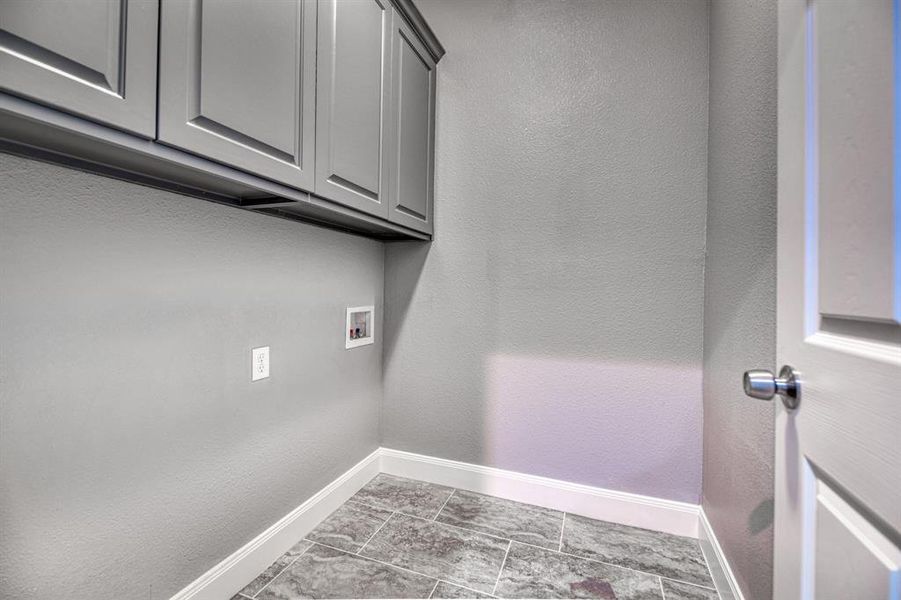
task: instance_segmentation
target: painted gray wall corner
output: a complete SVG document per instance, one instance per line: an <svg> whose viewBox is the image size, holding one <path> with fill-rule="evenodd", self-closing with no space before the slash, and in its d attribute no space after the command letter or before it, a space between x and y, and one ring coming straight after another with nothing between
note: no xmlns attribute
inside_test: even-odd
<svg viewBox="0 0 901 600"><path fill-rule="evenodd" d="M694 502L700 497L702 320L707 138L707 4L701 0L657 3L420 0L417 4L448 50L438 69L436 192L436 241L429 247L416 244L388 244L386 268L387 324L384 371L383 441L385 446L636 493Z"/></svg>
<svg viewBox="0 0 901 600"><path fill-rule="evenodd" d="M296 507L379 446L378 415L381 398L381 343L344 351L345 306L382 303L384 252L379 242L273 218L0 153L0 382L0 595L4 598L94 600L102 598L165 600ZM250 349L262 345L271 346L271 379L250 383Z"/></svg>
<svg viewBox="0 0 901 600"><path fill-rule="evenodd" d="M777 73L776 0L717 0L710 5L710 101L706 283L704 309L704 448L703 507L747 599L766 600L772 596L774 416L772 403L751 399L743 394L741 379L744 370L755 368L775 369L776 257L776 79Z"/></svg>

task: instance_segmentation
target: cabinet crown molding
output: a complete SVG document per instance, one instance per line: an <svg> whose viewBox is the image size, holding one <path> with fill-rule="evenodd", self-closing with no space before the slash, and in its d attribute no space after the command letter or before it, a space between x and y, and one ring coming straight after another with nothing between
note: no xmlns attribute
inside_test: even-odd
<svg viewBox="0 0 901 600"><path fill-rule="evenodd" d="M411 26L425 46L431 57L436 63L442 58L445 53L444 48L433 31L425 20L423 16L412 0L391 0L397 10Z"/></svg>

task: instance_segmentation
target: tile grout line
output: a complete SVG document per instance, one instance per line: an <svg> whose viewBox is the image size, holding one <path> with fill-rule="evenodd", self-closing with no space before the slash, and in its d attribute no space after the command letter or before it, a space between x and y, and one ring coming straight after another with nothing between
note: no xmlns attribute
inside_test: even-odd
<svg viewBox="0 0 901 600"><path fill-rule="evenodd" d="M563 515L563 519L561 527L560 540L559 538L558 552L562 552L563 538L565 529L566 515L567 514L564 510Z"/></svg>
<svg viewBox="0 0 901 600"><path fill-rule="evenodd" d="M469 533L486 536L501 541L510 541L511 538L506 538L481 531L460 526L444 522L433 521L432 519L399 511L393 511L395 514L407 517L425 521L441 526L448 527L465 531ZM355 503L372 508L379 508L374 506L354 501ZM385 511L390 509L381 509Z"/></svg>
<svg viewBox="0 0 901 600"><path fill-rule="evenodd" d="M513 542L510 540L507 547L506 551L500 567L496 581L491 594L492 596L496 596L497 587L498 587L501 576Z"/></svg>
<svg viewBox="0 0 901 600"><path fill-rule="evenodd" d="M433 523L437 525L507 542L505 553L494 585L490 594L494 598L514 540L470 528L437 521L438 517L458 490L453 488L432 519L358 501L354 498L349 498L345 503L351 503L390 513L374 532L356 552L346 550L305 538L309 545L288 564L272 577L251 597L239 591L237 595L241 598L249 600L258 599L260 594L275 580L291 567L316 544L349 556L353 556L392 568L411 573L427 579L434 579L435 582L427 598L432 598L441 582L481 594L487 593L473 588L374 558L362 555L362 552L396 514ZM657 578L662 600L666 599L664 588L664 579L704 590L719 592L714 587L683 580L571 553L562 551L567 512L562 510L563 516L557 550L525 542L517 541L517 543L552 553L643 575ZM710 570L706 555L701 553L709 576Z"/></svg>
<svg viewBox="0 0 901 600"><path fill-rule="evenodd" d="M467 532L467 533L479 535L491 538L495 540L511 542L511 538L504 538L493 534L485 533L485 532L456 525L450 523L434 521L420 517L403 513L398 513L405 516L430 522L440 526L456 529Z"/></svg>
<svg viewBox="0 0 901 600"><path fill-rule="evenodd" d="M399 515L434 523L438 525L492 538L501 541L507 541L508 543L503 562L495 584L495 589L499 584L499 580L513 542L512 538L505 538L474 529L442 522L436 520L449 501L458 490L453 487L452 491L439 509L435 516L430 519L425 517L410 514L384 507L370 504L351 498L346 501L376 510L387 511L391 513L356 553L353 553L305 538L310 542L331 548L349 554L354 554L381 564L407 571L429 578L434 578L419 572L365 556L361 553L393 516ZM625 566L567 552L562 551L563 538L565 531L565 524L567 513L563 511L563 522L561 526L561 535L557 550L525 542L518 541L517 543L566 556L612 567L648 576L657 577L662 590L663 579L689 585L700 589L716 591L714 587L709 587L705 585L661 575L652 572L644 571ZM478 591L456 583L449 582L453 585L474 591ZM710 571L706 558L702 553L709 575ZM277 577L291 565L277 573ZM270 584L267 583L257 594ZM301 556L299 555L292 564ZM433 592L437 587L437 582Z"/></svg>
<svg viewBox="0 0 901 600"><path fill-rule="evenodd" d="M665 576L649 571L643 571L621 565L562 551L563 536L565 531L566 511L556 511L563 512L563 522L561 526L561 535L558 550L553 549L526 542L516 541L526 545L565 555L636 572L698 587L717 591L712 578L712 573L706 555L701 551L701 555L708 575L710 575L711 582L710 586ZM512 541L512 538L503 537L475 529L438 521L436 520L453 495L458 491L467 491L452 487L452 491L436 515L431 519L394 510L394 513L418 519L430 521L446 526L487 536L504 541ZM553 509L523 502L519 502L486 494L480 494L490 498L536 508L553 511ZM407 477L391 476L397 479L402 479L447 488L451 487ZM355 500L355 496L347 500L374 509L387 510L391 509L368 504ZM653 533L660 533L664 535L673 535L649 530ZM623 525L627 527L636 528L633 526ZM691 537L689 536L675 536L679 537ZM698 538L692 538L697 542Z"/></svg>
<svg viewBox="0 0 901 600"><path fill-rule="evenodd" d="M696 583L660 575L656 573L640 570L613 563L602 561L597 559L552 549L521 541L516 541L516 543L546 551L590 562L649 576L685 584L707 590L712 590L716 591L715 587L710 587ZM371 540L386 523L390 518L396 514L412 518L429 522L433 522L430 519L397 511L393 511L389 517L360 549L355 553L350 553L362 556L360 553ZM514 540L507 538L502 538L478 531L441 522L434 522L440 526L444 526L469 532L484 535L499 540L508 542L508 551ZM307 541L345 552L349 552L333 546L305 538ZM406 568L405 570L431 578L432 576L426 575ZM390 566L398 566L391 563L380 561L375 561ZM448 582L459 587L466 587L458 583ZM374 508L378 508L355 501L355 503ZM396 567L403 569L403 567Z"/></svg>
<svg viewBox="0 0 901 600"><path fill-rule="evenodd" d="M516 541L518 543L540 549L588 561L634 572L649 576L658 577L710 590L716 588L703 585L670 577L662 576L652 572L644 571L588 557L553 549L540 546L526 542ZM448 527L486 536L499 540L506 541L513 541L509 538L504 538L472 529L443 522L433 521L424 517L413 515L399 511L393 511L392 515L396 514L416 519L434 523L440 526ZM360 505L375 509L384 510L388 509L376 506L355 500L348 500Z"/></svg>
<svg viewBox="0 0 901 600"><path fill-rule="evenodd" d="M360 558L364 560L368 560L379 564L411 573L430 579L438 579L436 578L425 574L405 567L401 567L378 559L349 552L345 550L319 542L314 542L314 545L319 545L351 556Z"/></svg>
<svg viewBox="0 0 901 600"><path fill-rule="evenodd" d="M258 596L266 587L286 570L293 565L300 556L300 555L296 557L287 565L271 578L258 590L250 598L252 600ZM247 597L244 593L240 595Z"/></svg>
<svg viewBox="0 0 901 600"><path fill-rule="evenodd" d="M707 586L683 580L681 580L670 577L660 575L656 575L662 580L670 581L690 586L695 587L706 590L715 591L719 596L719 591L713 586Z"/></svg>
<svg viewBox="0 0 901 600"><path fill-rule="evenodd" d="M394 510L386 519L367 540L356 552L355 554L359 555L368 544L390 520L396 513Z"/></svg>
<svg viewBox="0 0 901 600"><path fill-rule="evenodd" d="M457 490L453 489L451 493L444 502L435 515L435 516L430 520L435 521L445 507L449 501L453 496Z"/></svg>
<svg viewBox="0 0 901 600"><path fill-rule="evenodd" d="M641 574L686 584L701 588L710 590L714 588L691 582L670 577L663 576L653 572L643 571L629 567L599 560L567 552L553 550L525 542L514 540L516 543L558 554L587 561Z"/></svg>
<svg viewBox="0 0 901 600"><path fill-rule="evenodd" d="M319 542L313 542L312 545L319 545L348 555L353 556L389 567L414 574L429 579L435 579L439 581L444 581L453 585L472 591L478 592L484 594L488 592L484 592L456 583L452 582L430 575L404 567L400 566L367 556L352 553L342 549Z"/></svg>
<svg viewBox="0 0 901 600"><path fill-rule="evenodd" d="M312 542L301 552L287 565L274 576L250 598L252 600L255 598L274 581L274 580L288 569L313 546ZM309 541L308 539L303 541ZM245 595L238 593L241 595Z"/></svg>
<svg viewBox="0 0 901 600"><path fill-rule="evenodd" d="M462 588L462 589L491 597L494 598L497 597L487 592L483 592L461 584L459 583L453 583L448 581L444 579L439 579L439 583L446 583L453 586Z"/></svg>
<svg viewBox="0 0 901 600"><path fill-rule="evenodd" d="M716 589L714 587L666 576L653 572L636 569L618 564L568 552L564 552L561 548L557 550L518 540L512 540L521 544L589 561L619 568L651 576L657 577L706 589ZM511 541L512 538L507 538L462 526L444 522L440 522L420 516L393 510L394 514L434 523L438 525L462 530L468 532L486 536L503 541ZM384 510L388 509L368 504L355 500L348 500L358 504L375 509ZM561 528L561 547L563 530ZM564 513L564 526L565 524L565 517L567 513ZM708 565L707 570L709 575L710 570Z"/></svg>
<svg viewBox="0 0 901 600"><path fill-rule="evenodd" d="M390 512L394 512L390 508L367 503L355 499L355 497L352 497L343 504L351 503L355 504L372 509Z"/></svg>

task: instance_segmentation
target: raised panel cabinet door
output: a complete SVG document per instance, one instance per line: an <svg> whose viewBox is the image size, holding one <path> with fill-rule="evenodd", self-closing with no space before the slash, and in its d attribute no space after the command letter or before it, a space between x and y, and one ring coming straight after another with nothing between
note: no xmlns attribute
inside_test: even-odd
<svg viewBox="0 0 901 600"><path fill-rule="evenodd" d="M314 182L316 0L163 0L160 32L160 108L159 141L293 187L311 190Z"/></svg>
<svg viewBox="0 0 901 600"><path fill-rule="evenodd" d="M0 90L73 114L150 138L154 137L156 126L156 89L158 0L1 0L0 5Z"/></svg>
<svg viewBox="0 0 901 600"><path fill-rule="evenodd" d="M426 233L433 233L433 190L436 64L404 19L396 18L393 32L392 103L391 121L394 125L392 140L393 148L390 163L391 172L389 180L389 220Z"/></svg>
<svg viewBox="0 0 901 600"><path fill-rule="evenodd" d="M317 157L315 194L371 214L387 218L388 208L385 200L387 184L386 135L390 130L387 120L390 89L390 39L393 10L387 0L319 0L319 41L317 95Z"/></svg>

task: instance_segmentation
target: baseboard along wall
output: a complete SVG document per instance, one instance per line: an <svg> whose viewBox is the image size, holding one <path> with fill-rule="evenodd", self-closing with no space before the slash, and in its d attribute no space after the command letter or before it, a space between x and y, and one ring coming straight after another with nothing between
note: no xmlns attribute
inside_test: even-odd
<svg viewBox="0 0 901 600"><path fill-rule="evenodd" d="M389 449L381 448L381 471L389 474L421 480L577 514L591 518L615 522L669 533L697 538L699 506L693 504L610 490L543 477Z"/></svg>
<svg viewBox="0 0 901 600"><path fill-rule="evenodd" d="M379 473L380 448L372 453L242 547L209 570L173 596L170 600L228 600L307 534L324 519Z"/></svg>
<svg viewBox="0 0 901 600"><path fill-rule="evenodd" d="M745 600L732 570L717 539L714 531L704 511L700 507L699 514L699 542L713 579L716 588L721 600Z"/></svg>
<svg viewBox="0 0 901 600"><path fill-rule="evenodd" d="M592 518L620 523L699 539L719 592L724 600L744 600L709 523L698 505L611 490L500 469L385 448L379 448L267 529L173 596L170 600L228 600L380 472L434 483L568 512Z"/></svg>

